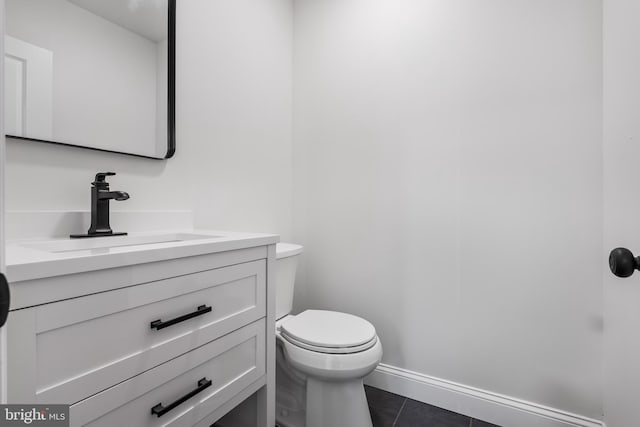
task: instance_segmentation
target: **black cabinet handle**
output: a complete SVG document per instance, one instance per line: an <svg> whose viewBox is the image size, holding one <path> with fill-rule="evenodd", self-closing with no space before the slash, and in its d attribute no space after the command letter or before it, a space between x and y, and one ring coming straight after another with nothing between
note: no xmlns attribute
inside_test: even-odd
<svg viewBox="0 0 640 427"><path fill-rule="evenodd" d="M201 392L212 385L212 381L205 378L199 379L197 388L182 397L165 407L160 403L155 406L151 409L151 414L160 417L194 396Z"/></svg>
<svg viewBox="0 0 640 427"><path fill-rule="evenodd" d="M625 278L631 276L635 270L640 268L640 257L635 257L631 251L625 248L616 248L611 251L609 257L609 263L610 269L616 276Z"/></svg>
<svg viewBox="0 0 640 427"><path fill-rule="evenodd" d="M212 307L204 305L200 305L196 311L173 319L163 322L159 319L152 322L150 324L151 329L161 330L162 329L193 318L210 312L212 311Z"/></svg>

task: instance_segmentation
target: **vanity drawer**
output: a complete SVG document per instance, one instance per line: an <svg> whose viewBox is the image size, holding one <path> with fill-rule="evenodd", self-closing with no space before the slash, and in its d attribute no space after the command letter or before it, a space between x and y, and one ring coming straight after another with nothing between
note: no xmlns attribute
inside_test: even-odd
<svg viewBox="0 0 640 427"><path fill-rule="evenodd" d="M48 403L74 403L178 356L265 316L266 264L265 260L251 262L192 274L40 306L14 312L14 325L19 321L20 327L9 326L10 339L17 343L9 352L16 360L22 354L35 354L33 374L29 373L29 361L9 361L14 366L23 366L25 371L9 374L10 402L25 401ZM25 333L31 321L31 337L14 335Z"/></svg>
<svg viewBox="0 0 640 427"><path fill-rule="evenodd" d="M265 320L263 319L212 342L71 406L70 411L71 426L111 427L118 426L154 427L159 426L194 426L239 392L265 375ZM153 408L162 416L152 414ZM171 404L181 402L171 409Z"/></svg>

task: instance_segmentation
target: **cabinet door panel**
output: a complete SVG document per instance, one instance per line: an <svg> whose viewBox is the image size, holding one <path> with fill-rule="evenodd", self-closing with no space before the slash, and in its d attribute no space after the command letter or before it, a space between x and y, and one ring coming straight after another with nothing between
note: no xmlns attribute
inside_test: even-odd
<svg viewBox="0 0 640 427"><path fill-rule="evenodd" d="M188 275L31 308L23 311L33 311L35 318L35 334L32 334L36 353L36 386L34 402L51 403L73 403L200 346L265 316L265 260L252 262ZM152 322L160 320L164 324L173 320L175 324L161 329L152 327ZM212 310L201 310L202 305Z"/></svg>
<svg viewBox="0 0 640 427"><path fill-rule="evenodd" d="M264 376L265 372L265 323L263 319L124 382L71 406L71 426L111 427L118 426L152 427L163 426L193 426L234 396ZM171 408L172 403L182 401L160 416L151 413L153 408L158 412L165 408ZM202 390L195 394L200 385Z"/></svg>

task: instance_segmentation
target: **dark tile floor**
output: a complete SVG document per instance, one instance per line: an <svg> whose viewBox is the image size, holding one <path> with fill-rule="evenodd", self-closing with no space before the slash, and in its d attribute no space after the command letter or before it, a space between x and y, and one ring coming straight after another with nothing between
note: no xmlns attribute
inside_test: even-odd
<svg viewBox="0 0 640 427"><path fill-rule="evenodd" d="M364 386L374 427L494 427L498 426L450 411L426 404L372 387Z"/></svg>

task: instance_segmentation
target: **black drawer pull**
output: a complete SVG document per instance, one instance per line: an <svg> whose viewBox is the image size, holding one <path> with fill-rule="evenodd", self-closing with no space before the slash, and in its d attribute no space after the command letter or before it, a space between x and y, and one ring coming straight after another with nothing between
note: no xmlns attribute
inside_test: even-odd
<svg viewBox="0 0 640 427"><path fill-rule="evenodd" d="M165 407L160 403L155 406L151 409L151 414L160 417L194 396L201 392L212 385L212 381L205 378L199 379L197 388Z"/></svg>
<svg viewBox="0 0 640 427"><path fill-rule="evenodd" d="M163 322L159 319L152 322L150 324L151 329L161 330L162 329L190 319L210 312L212 311L212 307L207 307L206 305L202 305L197 308L197 311Z"/></svg>

